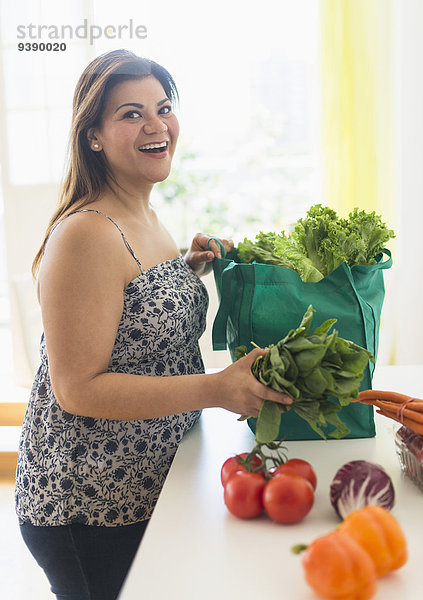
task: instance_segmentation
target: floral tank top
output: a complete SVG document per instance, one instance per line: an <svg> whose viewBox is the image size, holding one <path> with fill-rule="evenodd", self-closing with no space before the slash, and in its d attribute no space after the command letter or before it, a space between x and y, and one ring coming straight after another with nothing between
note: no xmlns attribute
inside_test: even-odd
<svg viewBox="0 0 423 600"><path fill-rule="evenodd" d="M112 526L132 524L149 518L152 512L178 446L185 432L198 421L201 410L152 419L126 421L76 416L66 412L57 403L51 386L47 353L43 333L40 346L41 363L34 380L20 438L15 494L16 510L20 523L28 521L37 526L51 526L75 523ZM123 310L107 371L154 376L170 376L205 372L198 341L204 331L208 297L204 284L180 256L144 270L117 224L105 214L90 208L73 212L97 212L113 222L140 268L140 273L124 290Z"/></svg>

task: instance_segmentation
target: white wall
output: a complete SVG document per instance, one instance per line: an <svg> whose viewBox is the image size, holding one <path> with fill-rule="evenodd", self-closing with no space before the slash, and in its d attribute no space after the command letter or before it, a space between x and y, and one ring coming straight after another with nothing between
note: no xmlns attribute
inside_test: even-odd
<svg viewBox="0 0 423 600"><path fill-rule="evenodd" d="M207 323L205 332L200 340L200 346L204 363L206 368L223 368L227 366L232 362L229 351L213 351L212 346L212 328L214 320L219 304L213 273L212 271L202 279L207 288L209 295L209 308L207 314Z"/></svg>
<svg viewBox="0 0 423 600"><path fill-rule="evenodd" d="M39 361L39 344L41 332L41 316L31 275L32 260L40 245L42 235L57 202L57 186L53 184L33 186L10 186L5 180L4 189L6 257L10 305L10 326L12 334L12 343L15 385L30 387Z"/></svg>
<svg viewBox="0 0 423 600"><path fill-rule="evenodd" d="M397 69L399 86L397 90L398 110L397 135L398 143L398 187L397 191L398 205L397 246L395 290L397 297L396 313L395 317L396 337L395 359L398 364L423 364L423 316L422 303L423 281L423 2L419 0L404 0L398 2L398 33L399 49Z"/></svg>

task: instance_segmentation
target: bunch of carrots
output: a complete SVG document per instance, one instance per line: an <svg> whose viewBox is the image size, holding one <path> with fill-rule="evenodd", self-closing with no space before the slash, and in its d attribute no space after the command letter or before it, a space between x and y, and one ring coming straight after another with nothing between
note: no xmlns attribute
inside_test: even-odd
<svg viewBox="0 0 423 600"><path fill-rule="evenodd" d="M366 404L374 405L378 409L377 412L398 422L412 430L418 434L423 435L423 400L415 398L395 392L389 391L372 390L368 389L359 393L356 401Z"/></svg>

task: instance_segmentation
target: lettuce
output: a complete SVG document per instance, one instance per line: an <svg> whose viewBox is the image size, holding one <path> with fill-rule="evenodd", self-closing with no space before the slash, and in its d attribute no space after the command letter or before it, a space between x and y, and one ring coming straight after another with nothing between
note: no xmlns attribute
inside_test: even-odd
<svg viewBox="0 0 423 600"><path fill-rule="evenodd" d="M238 257L246 263L257 262L283 266L295 270L304 282L317 282L335 269L344 261L349 265L360 264L376 264L375 256L383 250L387 241L395 236L394 232L388 229L375 212L367 213L356 208L349 214L348 219L340 218L334 210L318 204L311 207L304 218L300 218L294 226L292 233L289 237L283 231L278 234L274 232L264 233L260 231L254 242L245 238L238 246Z"/></svg>
<svg viewBox="0 0 423 600"><path fill-rule="evenodd" d="M382 251L387 241L391 238L395 237L393 230L387 230L385 223L381 222L381 217L376 215L375 212L367 213L364 210L360 211L356 208L349 214L348 226L351 238L355 240L356 247L351 248L349 258L349 264L376 264L375 256ZM357 251L362 247L362 252Z"/></svg>
<svg viewBox="0 0 423 600"><path fill-rule="evenodd" d="M317 282L323 278L322 273L315 267L310 259L300 250L290 240L283 232L277 235L273 233L266 233L260 232L256 237L255 243L246 238L238 246L238 256L246 263L256 262L269 264L283 266L296 271L303 281L308 281Z"/></svg>

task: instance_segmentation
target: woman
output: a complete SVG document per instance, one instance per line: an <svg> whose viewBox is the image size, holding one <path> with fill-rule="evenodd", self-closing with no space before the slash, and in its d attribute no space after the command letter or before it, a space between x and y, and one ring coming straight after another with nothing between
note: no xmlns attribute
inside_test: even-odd
<svg viewBox="0 0 423 600"><path fill-rule="evenodd" d="M118 50L98 56L80 76L74 96L68 173L62 189L61 200L33 266L44 329L41 344L41 363L34 382L22 432L16 481L16 506L23 538L48 578L57 599L115 599L146 527L180 439L207 407L221 407L239 414L257 415L264 398L286 405L292 400L259 384L251 374L251 364L263 350L255 349L248 356L216 374L205 374L197 340L204 331L208 297L199 276L208 270L214 257L220 255L219 244L208 235L197 234L184 258L150 206L149 197L154 184L168 177L179 133L178 121L171 108L178 96L174 81L165 68L125 50ZM234 246L231 241L221 240L227 252Z"/></svg>

